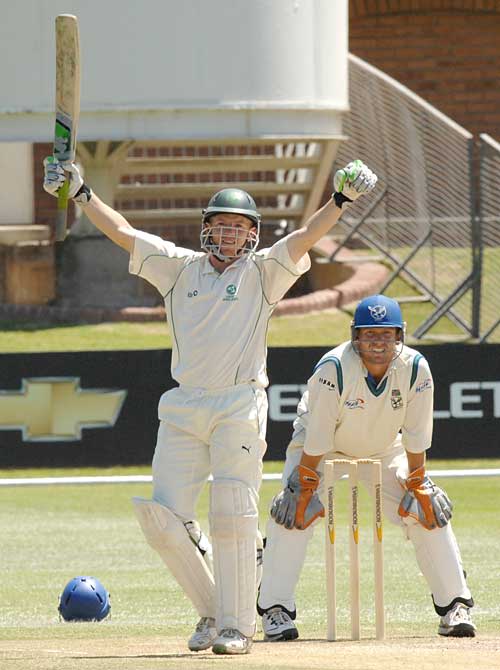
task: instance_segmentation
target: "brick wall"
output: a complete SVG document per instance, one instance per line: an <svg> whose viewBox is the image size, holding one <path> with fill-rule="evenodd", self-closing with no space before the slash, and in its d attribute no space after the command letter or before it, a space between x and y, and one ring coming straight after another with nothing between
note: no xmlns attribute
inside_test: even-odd
<svg viewBox="0 0 500 670"><path fill-rule="evenodd" d="M398 80L476 136L484 131L500 141L500 0L350 0L349 47L351 52Z"/></svg>

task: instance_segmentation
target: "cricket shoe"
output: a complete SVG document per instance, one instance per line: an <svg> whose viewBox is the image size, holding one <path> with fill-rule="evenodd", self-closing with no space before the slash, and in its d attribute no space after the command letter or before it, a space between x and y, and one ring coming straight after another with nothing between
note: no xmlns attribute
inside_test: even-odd
<svg viewBox="0 0 500 670"><path fill-rule="evenodd" d="M228 629L222 629L218 637L214 640L212 648L213 653L218 654L245 654L249 653L252 643L252 638L245 636L236 629L226 628Z"/></svg>
<svg viewBox="0 0 500 670"><path fill-rule="evenodd" d="M475 637L476 628L472 621L468 607L462 603L458 601L451 610L441 617L438 632L439 635L451 637Z"/></svg>
<svg viewBox="0 0 500 670"><path fill-rule="evenodd" d="M265 641L285 641L297 639L299 635L298 629L289 614L281 606L276 606L267 610L262 617L262 624Z"/></svg>
<svg viewBox="0 0 500 670"><path fill-rule="evenodd" d="M205 650L211 647L214 641L217 637L217 631L215 625L215 619L208 617L202 617L199 621L193 634L188 642L188 647L190 650L195 652Z"/></svg>

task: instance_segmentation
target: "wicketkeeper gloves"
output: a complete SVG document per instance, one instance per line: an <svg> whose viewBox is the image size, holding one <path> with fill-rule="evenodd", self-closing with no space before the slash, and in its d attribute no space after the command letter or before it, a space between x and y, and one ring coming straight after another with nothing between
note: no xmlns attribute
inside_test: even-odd
<svg viewBox="0 0 500 670"><path fill-rule="evenodd" d="M352 202L362 195L372 190L375 186L378 180L377 175L366 166L361 160L358 159L351 162L343 168L336 171L333 181L334 191L332 196L338 208L342 208L343 204Z"/></svg>
<svg viewBox="0 0 500 670"><path fill-rule="evenodd" d="M288 529L296 528L301 530L307 528L317 517L324 517L325 513L323 506L316 491L320 481L320 475L316 470L298 464L294 469L288 479L286 488L277 495L272 501L270 513L276 522Z"/></svg>
<svg viewBox="0 0 500 670"><path fill-rule="evenodd" d="M398 514L402 517L412 516L423 526L429 530L447 525L452 516L453 505L445 492L434 484L426 474L423 466L410 473L404 485L406 490L398 509Z"/></svg>

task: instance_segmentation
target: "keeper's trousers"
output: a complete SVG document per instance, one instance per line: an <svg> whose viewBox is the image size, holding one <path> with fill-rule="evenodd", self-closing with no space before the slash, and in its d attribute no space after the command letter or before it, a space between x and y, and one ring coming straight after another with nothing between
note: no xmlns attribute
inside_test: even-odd
<svg viewBox="0 0 500 670"><path fill-rule="evenodd" d="M427 530L414 519L400 517L397 511L404 492L395 472L407 469L406 453L398 441L392 453L382 460L382 489L384 518L402 527L404 533L414 546L418 565L430 588L436 611L444 610L456 599L472 603L471 594L466 583L459 549L450 523L442 528ZM288 530L270 518L266 530L266 547L264 552L263 573L258 603L260 609L264 609L281 604L292 613L295 609L295 589L305 560L307 547L317 522L305 530ZM284 487L294 467L299 464L303 450L303 445L292 441L288 447L283 479ZM360 466L358 472L360 481L373 493L370 481L371 469ZM345 455L331 452L325 458L346 458ZM337 479L347 472L339 466L336 470ZM323 471L323 460L317 470ZM319 494L323 494L320 485Z"/></svg>

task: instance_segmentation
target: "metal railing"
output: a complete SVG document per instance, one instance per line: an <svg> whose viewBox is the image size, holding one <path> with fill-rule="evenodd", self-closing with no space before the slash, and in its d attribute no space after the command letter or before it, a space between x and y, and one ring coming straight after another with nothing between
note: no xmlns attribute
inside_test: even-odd
<svg viewBox="0 0 500 670"><path fill-rule="evenodd" d="M379 176L378 196L360 200L347 211L335 232L340 234L340 246L332 260L343 246L353 246L355 242L376 251L391 268L391 273L381 292L399 275L415 287L433 306L432 313L412 334L419 339L445 315L468 337L479 337L480 255L477 250L480 240L479 217L475 215L475 202L472 155L473 149L473 136L398 82L351 54L349 58L350 110L345 119L344 130L349 139L340 146L335 166L339 167L354 156L365 160Z"/></svg>
<svg viewBox="0 0 500 670"><path fill-rule="evenodd" d="M500 331L500 144L485 134L480 134L479 198L479 215L481 223L481 242L478 248L478 264L481 270L480 307L479 317L480 329L480 342L486 342L491 335Z"/></svg>

